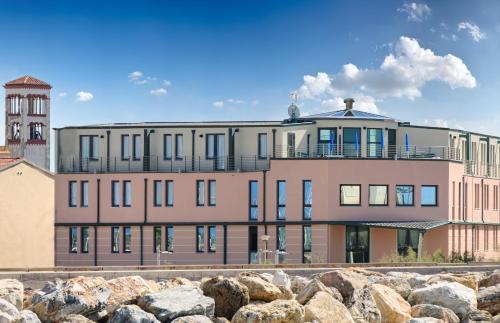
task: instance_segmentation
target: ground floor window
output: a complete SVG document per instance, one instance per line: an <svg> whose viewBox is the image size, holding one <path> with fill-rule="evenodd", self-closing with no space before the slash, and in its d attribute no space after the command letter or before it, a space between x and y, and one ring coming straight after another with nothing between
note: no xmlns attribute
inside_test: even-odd
<svg viewBox="0 0 500 323"><path fill-rule="evenodd" d="M77 227L70 227L69 234L69 242L70 247L69 249L71 253L77 253L78 250L77 245Z"/></svg>
<svg viewBox="0 0 500 323"><path fill-rule="evenodd" d="M369 228L365 226L346 226L346 262L351 263L364 263L369 262Z"/></svg>
<svg viewBox="0 0 500 323"><path fill-rule="evenodd" d="M312 249L311 230L311 226L307 225L308 226L303 226L303 263L312 263Z"/></svg>
<svg viewBox="0 0 500 323"><path fill-rule="evenodd" d="M88 253L89 251L89 227L82 227L81 230L81 252L84 253Z"/></svg>
<svg viewBox="0 0 500 323"><path fill-rule="evenodd" d="M248 244L249 248L249 263L251 264L255 264L259 263L258 254L258 227L256 226L249 226L249 231L248 236L249 234L249 240Z"/></svg>
<svg viewBox="0 0 500 323"><path fill-rule="evenodd" d="M129 227L124 227L123 230L124 234L123 239L124 239L123 244L123 252L128 253L132 252L131 251L131 228Z"/></svg>
<svg viewBox="0 0 500 323"><path fill-rule="evenodd" d="M160 251L161 251L162 232L162 228L159 226L155 226L154 229L154 248L153 252L156 253Z"/></svg>
<svg viewBox="0 0 500 323"><path fill-rule="evenodd" d="M409 249L416 253L418 252L419 234L419 230L402 229L398 229L397 237L398 243L398 254L402 256L408 255Z"/></svg>
<svg viewBox="0 0 500 323"><path fill-rule="evenodd" d="M119 251L119 227L112 227L111 230L112 248L112 252L114 253L118 253Z"/></svg>
<svg viewBox="0 0 500 323"><path fill-rule="evenodd" d="M174 250L174 230L173 226L167 226L166 229L166 251L171 252L175 251Z"/></svg>
<svg viewBox="0 0 500 323"><path fill-rule="evenodd" d="M205 237L204 227L202 226L197 226L196 229L196 251L199 252L204 252Z"/></svg>
<svg viewBox="0 0 500 323"><path fill-rule="evenodd" d="M215 252L216 250L216 239L217 233L216 226L209 226L208 229L208 234L209 232L208 239L208 251L211 252Z"/></svg>
<svg viewBox="0 0 500 323"><path fill-rule="evenodd" d="M277 249L280 251L285 252L286 250L286 227L284 226L278 226L277 229ZM284 262L285 258L285 254L279 254L278 258L279 262L280 263Z"/></svg>

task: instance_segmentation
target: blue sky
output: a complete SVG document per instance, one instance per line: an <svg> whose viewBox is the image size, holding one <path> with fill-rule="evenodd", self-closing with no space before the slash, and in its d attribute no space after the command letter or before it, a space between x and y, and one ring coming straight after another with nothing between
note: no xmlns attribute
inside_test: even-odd
<svg viewBox="0 0 500 323"><path fill-rule="evenodd" d="M355 108L380 113L417 124L443 125L500 135L500 59L500 1L438 1L432 2L376 1L297 1L293 0L243 1L183 1L17 1L3 2L0 11L0 79L3 83L28 73L52 84L52 127L108 122L235 120L272 120L286 118L292 90L297 92L302 113L314 113L340 108L342 97L355 96ZM0 129L0 143L5 132Z"/></svg>

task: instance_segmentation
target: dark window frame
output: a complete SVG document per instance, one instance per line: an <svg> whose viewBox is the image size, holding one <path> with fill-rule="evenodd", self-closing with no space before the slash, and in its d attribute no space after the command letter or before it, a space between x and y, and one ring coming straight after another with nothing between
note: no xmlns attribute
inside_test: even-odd
<svg viewBox="0 0 500 323"><path fill-rule="evenodd" d="M77 189L77 181L73 181L73 180L68 182L68 207L73 208L77 207L78 201L77 202L78 197L77 190L75 193L75 199L74 204L72 200L73 191L72 187L73 183L75 185L74 187L76 191Z"/></svg>
<svg viewBox="0 0 500 323"><path fill-rule="evenodd" d="M217 202L217 184L216 180L208 180L207 185L208 185L207 194L207 205L211 207L216 206ZM213 203L211 199L212 191L212 186L211 184L215 185L215 193L215 200Z"/></svg>
<svg viewBox="0 0 500 323"><path fill-rule="evenodd" d="M88 180L84 180L80 182L80 207L87 208L89 205L89 182ZM87 202L88 203L84 204L85 199L84 196L84 191L85 193L84 186L86 183L87 188L86 192L87 194L86 198Z"/></svg>
<svg viewBox="0 0 500 323"><path fill-rule="evenodd" d="M163 199L163 195L161 194L161 190L163 183L161 180L153 180L153 206L156 207L161 207L163 202L162 199ZM158 188L160 191L160 199L159 203L157 200L158 196Z"/></svg>
<svg viewBox="0 0 500 323"><path fill-rule="evenodd" d="M302 263L306 263L305 260L305 253L307 252L312 254L312 226L310 225L303 225L302 228ZM310 231L311 240L310 243L310 249L308 250L306 250L305 245L306 240L305 239L305 230L308 227ZM311 262L312 264L312 261Z"/></svg>
<svg viewBox="0 0 500 323"><path fill-rule="evenodd" d="M369 184L368 187L368 205L370 206L381 207L385 207L389 206L389 185L387 184ZM386 188L386 203L384 204L372 204L370 201L370 187L372 187L373 186L385 186Z"/></svg>
<svg viewBox="0 0 500 323"><path fill-rule="evenodd" d="M258 159L263 159L261 160L267 159L269 155L268 150L268 134L266 133L258 133L258 148L257 153ZM261 137L263 136L267 137L266 138L266 153L267 154L263 155L262 152Z"/></svg>
<svg viewBox="0 0 500 323"><path fill-rule="evenodd" d="M366 157L369 158L382 158L383 154L383 151L381 150L383 146L383 142L382 141L384 137L384 128L367 128L366 131ZM377 130L381 132L381 136L380 139L382 140L378 141L380 142L374 141L375 142L369 141L369 134L370 130ZM370 144L374 144L377 147L376 156L369 156L368 152L370 151ZM380 148L380 152L379 153L378 148Z"/></svg>
<svg viewBox="0 0 500 323"><path fill-rule="evenodd" d="M81 158L82 144L82 138L84 137L88 137L89 139L89 160L94 161L95 161L99 160L99 156L95 156L93 155L94 147L94 142L93 138L95 138L99 139L99 135L80 135L79 137L80 151L79 149L80 154L80 158Z"/></svg>
<svg viewBox="0 0 500 323"><path fill-rule="evenodd" d="M439 186L437 185L432 185L424 184L426 185L421 185L420 200L420 206L423 207L438 207L439 205ZM424 188L425 187L434 187L435 189L435 203L433 204L423 204L422 201L422 188Z"/></svg>
<svg viewBox="0 0 500 323"><path fill-rule="evenodd" d="M122 206L125 207L131 207L132 205L132 191L131 180L124 180L122 186ZM126 197L127 189L126 191L127 184L130 184L129 189L130 187L130 204L126 203Z"/></svg>
<svg viewBox="0 0 500 323"><path fill-rule="evenodd" d="M165 237L166 241L166 251L172 252L173 254L174 250L174 226L170 225L167 225L166 228L166 233ZM170 236L169 231L170 228L172 231L172 243L170 246L169 240Z"/></svg>
<svg viewBox="0 0 500 323"><path fill-rule="evenodd" d="M196 229L195 234L196 252L197 253L204 253L205 251L205 227L203 226L196 226L195 229ZM201 232L203 235L203 240L202 245L200 245L198 237L198 233Z"/></svg>
<svg viewBox="0 0 500 323"><path fill-rule="evenodd" d="M205 136L205 159L208 160L214 160L218 158L217 154L218 152L219 147L218 141L219 143L219 136L223 136L224 138L224 143L225 141L225 134L223 133L207 133ZM214 152L213 157L209 157L209 149L208 144L209 140L207 139L211 136L213 136L214 144ZM225 156L225 151L224 154Z"/></svg>
<svg viewBox="0 0 500 323"><path fill-rule="evenodd" d="M141 159L140 154L138 158L136 157L137 147L138 149L137 144L140 146L140 139L141 135L139 134L133 134L132 137L132 160L136 161L140 161ZM139 136L139 143L136 142L136 138L138 138Z"/></svg>
<svg viewBox="0 0 500 323"><path fill-rule="evenodd" d="M174 205L174 180L166 180L165 183L165 206L168 207L173 207ZM170 193L172 196L172 202L170 203L169 201L169 197ZM170 182L172 185L172 187L170 189L169 186Z"/></svg>
<svg viewBox="0 0 500 323"><path fill-rule="evenodd" d="M115 201L116 190L115 186L115 184L117 184L116 187L119 189L120 184L119 186L120 181L114 180L112 180L111 183L111 206L114 207L120 207L120 201ZM119 197L119 194L118 195Z"/></svg>
<svg viewBox="0 0 500 323"><path fill-rule="evenodd" d="M124 226L123 229L123 253L132 253L132 234L131 227L129 226ZM130 241L130 245L128 250L126 241L127 237L127 229L128 230Z"/></svg>
<svg viewBox="0 0 500 323"><path fill-rule="evenodd" d="M175 134L175 160L183 160L184 156L179 154L180 153L179 148L180 148L178 144L178 138L182 138L182 146L181 144L182 149L182 153L184 153L184 145L183 134Z"/></svg>
<svg viewBox="0 0 500 323"><path fill-rule="evenodd" d="M217 240L217 227L214 225L210 225L207 227L208 237L208 252L211 253L215 253L217 249L216 246ZM214 229L215 231L215 246L213 249L210 243L212 239L211 234L211 229Z"/></svg>
<svg viewBox="0 0 500 323"><path fill-rule="evenodd" d="M302 181L302 208L303 220L307 221L311 221L312 219L312 200L310 204L307 204L305 201L306 187L306 183L310 183L311 189L311 196L313 188L312 185L312 180L308 179ZM306 217L306 208L310 208L311 216L308 220Z"/></svg>
<svg viewBox="0 0 500 323"><path fill-rule="evenodd" d="M342 207L358 207L362 206L362 185L360 184L340 184L339 187L339 205ZM359 187L359 203L357 204L348 204L342 203L342 187L344 186L355 186Z"/></svg>
<svg viewBox="0 0 500 323"><path fill-rule="evenodd" d="M78 229L76 226L73 226L69 227L69 253L78 253ZM75 242L75 247L73 251L72 245L73 247L73 241ZM75 239L73 240L73 232L75 235Z"/></svg>
<svg viewBox="0 0 500 323"><path fill-rule="evenodd" d="M172 160L173 152L173 141L172 134L164 134L163 137L163 159L166 160ZM167 137L171 138L170 139L170 157L167 156Z"/></svg>
<svg viewBox="0 0 500 323"><path fill-rule="evenodd" d="M122 134L121 137L121 159L122 161L126 161L130 160L130 136L127 134ZM126 137L128 142L127 143L128 156L126 158L124 155L124 146L125 148L124 142L124 138Z"/></svg>
<svg viewBox="0 0 500 323"><path fill-rule="evenodd" d="M115 238L114 240L115 233L116 231L119 235L120 229L120 227L118 226L112 226L111 229L111 253L119 253L120 251L119 240L119 236L118 237L118 238L116 246L116 251L114 250L115 244Z"/></svg>
<svg viewBox="0 0 500 323"><path fill-rule="evenodd" d="M159 233L159 237L160 243L159 248L161 252L162 238L162 227L160 226L154 226L153 229L153 253L157 254L157 243L158 233ZM159 228L159 232L158 231Z"/></svg>
<svg viewBox="0 0 500 323"><path fill-rule="evenodd" d="M204 207L205 205L205 181L203 180L196 180L196 187L195 185L196 193L196 206L199 207ZM200 194L199 185L202 184L203 184L203 190L202 194ZM203 203L200 203L200 197L203 197Z"/></svg>
<svg viewBox="0 0 500 323"><path fill-rule="evenodd" d="M89 228L88 226L83 226L85 227L81 227L80 232L81 236L80 239L81 249L81 253L89 253L89 242L86 246L86 248L83 247L85 246L84 239L84 231L86 231L86 236L90 243Z"/></svg>
<svg viewBox="0 0 500 323"><path fill-rule="evenodd" d="M395 186L395 190L396 206L399 207L414 207L415 205L415 185L403 184L398 184L396 185ZM399 204L398 199L398 195L397 197L398 191L398 187L403 187L405 186L412 187L412 204Z"/></svg>
<svg viewBox="0 0 500 323"><path fill-rule="evenodd" d="M339 152L341 145L340 140L336 140L338 139L338 132L339 128L337 127L322 127L317 129L317 138L316 153L320 155L326 155L330 154L330 150L325 150L325 145L329 144L328 145L327 147L332 150L333 154L335 155L339 154ZM333 130L334 134L334 145L333 150L330 146L330 140L326 141L327 140L321 140L321 131L324 130L328 130L330 135L331 135L331 131Z"/></svg>
<svg viewBox="0 0 500 323"><path fill-rule="evenodd" d="M277 225L276 228L276 249L280 251L285 251L286 253L286 226L284 225ZM285 232L285 248L283 249L280 248L280 243L279 234L280 228L284 228Z"/></svg>
<svg viewBox="0 0 500 323"><path fill-rule="evenodd" d="M249 221L258 221L258 199L259 201L258 194L258 181L256 180L249 180L249 198L248 202L249 210L249 215L248 217ZM257 188L257 202L256 204L252 204L252 184L255 183ZM257 210L257 218L255 219L252 218L252 210L255 209Z"/></svg>
<svg viewBox="0 0 500 323"><path fill-rule="evenodd" d="M276 183L276 219L279 221L285 221L286 219L286 180L277 180ZM280 183L284 183L285 185L285 202L284 204L280 204L279 198L280 194ZM285 217L281 219L279 217L280 211L279 213L280 208L284 208L285 210Z"/></svg>
<svg viewBox="0 0 500 323"><path fill-rule="evenodd" d="M349 158L358 158L362 156L362 127L343 127L342 129L342 133L344 138L342 142L342 152L344 157ZM346 154L345 149L346 149L346 145L351 145L355 146L355 139L353 142L345 140L346 136L345 134L347 129L348 130L357 130L355 129L359 130L358 141L359 139L358 146L358 150L356 151L356 155L351 154L349 150L351 146L347 146L348 150L348 154ZM352 151L354 152L355 150L353 147Z"/></svg>

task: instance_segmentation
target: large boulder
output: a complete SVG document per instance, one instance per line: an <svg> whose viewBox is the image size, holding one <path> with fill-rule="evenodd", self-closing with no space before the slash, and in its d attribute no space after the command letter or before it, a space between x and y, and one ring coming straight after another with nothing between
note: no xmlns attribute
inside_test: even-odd
<svg viewBox="0 0 500 323"><path fill-rule="evenodd" d="M71 314L67 316L58 320L57 323L94 323L94 321L90 320L87 318L79 314Z"/></svg>
<svg viewBox="0 0 500 323"><path fill-rule="evenodd" d="M487 287L494 286L500 284L500 269L497 269L491 274L485 278L479 281L479 286L482 287Z"/></svg>
<svg viewBox="0 0 500 323"><path fill-rule="evenodd" d="M398 277L384 276L382 277L377 277L372 281L375 283L389 287L395 291L402 297L405 299L407 299L412 289L410 285L406 279Z"/></svg>
<svg viewBox="0 0 500 323"><path fill-rule="evenodd" d="M427 285L445 281L450 282L455 282L459 283L476 291L478 290L478 280L476 275L470 274L453 274L442 274L432 275L426 282Z"/></svg>
<svg viewBox="0 0 500 323"><path fill-rule="evenodd" d="M107 323L160 323L153 314L143 311L139 306L135 305L123 305L116 310L113 314L111 318Z"/></svg>
<svg viewBox="0 0 500 323"><path fill-rule="evenodd" d="M322 291L318 291L307 303L304 307L305 311L305 321L324 323L332 322L341 323L354 323L354 321L346 307L340 302L334 298L329 293Z"/></svg>
<svg viewBox="0 0 500 323"><path fill-rule="evenodd" d="M356 322L381 323L381 314L375 302L375 301L368 288L362 288L354 291L350 299L346 302L344 302L348 308L349 311Z"/></svg>
<svg viewBox="0 0 500 323"><path fill-rule="evenodd" d="M226 318L222 317L218 317L213 319L213 323L231 323L229 322L231 321Z"/></svg>
<svg viewBox="0 0 500 323"><path fill-rule="evenodd" d="M113 313L120 305L135 304L140 296L141 296L159 291L159 286L153 281L144 280L141 276L128 276L126 277L121 277L107 281L107 285L111 290L112 292L107 302L106 310L110 313Z"/></svg>
<svg viewBox="0 0 500 323"><path fill-rule="evenodd" d="M438 319L431 317L420 317L418 318L412 318L407 322L410 323L444 323L444 321L440 319Z"/></svg>
<svg viewBox="0 0 500 323"><path fill-rule="evenodd" d="M300 276L293 276L291 280L291 288L292 292L296 294L300 293L301 290L311 282L312 281L308 278Z"/></svg>
<svg viewBox="0 0 500 323"><path fill-rule="evenodd" d="M352 295L355 290L364 288L368 283L366 276L355 271L347 269L337 270L322 273L312 276L318 279L326 286L331 287L335 287L340 293L345 301L351 298Z"/></svg>
<svg viewBox="0 0 500 323"><path fill-rule="evenodd" d="M475 310L467 313L462 321L462 323L488 323L492 322L492 316L489 312L480 310Z"/></svg>
<svg viewBox="0 0 500 323"><path fill-rule="evenodd" d="M304 309L296 300L276 300L269 303L259 304L250 304L243 307L238 310L233 317L231 323L245 323L249 322L254 323L286 323L290 322L299 323L304 322Z"/></svg>
<svg viewBox="0 0 500 323"><path fill-rule="evenodd" d="M284 286L288 288L289 290L291 287L291 281L289 277L286 273L281 270L277 270L274 275L272 281L273 284L277 286Z"/></svg>
<svg viewBox="0 0 500 323"><path fill-rule="evenodd" d="M327 287L320 281L317 279L312 279L309 284L302 289L296 297L296 299L299 303L303 305L307 303L317 292L325 292L329 294L336 299L341 302L343 301L342 297L339 292L335 293L332 291L337 289Z"/></svg>
<svg viewBox="0 0 500 323"><path fill-rule="evenodd" d="M213 298L215 301L215 316L220 317L224 317L231 319L239 308L248 304L250 300L248 288L244 285L239 283L235 278L223 278L222 275L203 282L201 288L206 296Z"/></svg>
<svg viewBox="0 0 500 323"><path fill-rule="evenodd" d="M213 317L215 305L214 299L204 296L202 291L198 288L190 286L183 285L164 290L156 293L148 294L139 298L138 305L146 311L154 314L158 320L165 322L169 322L179 317L193 315L202 315L210 317Z"/></svg>
<svg viewBox="0 0 500 323"><path fill-rule="evenodd" d="M158 282L158 288L161 290L175 287L183 285L186 285L193 286L193 282L185 278L181 277L174 277L176 278L171 278L162 280Z"/></svg>
<svg viewBox="0 0 500 323"><path fill-rule="evenodd" d="M437 305L429 304L419 304L411 307L411 316L416 318L431 317L441 320L446 323L459 323L460 320L455 313L451 310Z"/></svg>
<svg viewBox="0 0 500 323"><path fill-rule="evenodd" d="M492 323L500 323L500 314L497 315L492 318Z"/></svg>
<svg viewBox="0 0 500 323"><path fill-rule="evenodd" d="M249 295L251 300L259 300L263 301L268 302L278 299L282 296L282 292L278 287L262 278L258 274L250 272L243 272L238 277L238 282L239 282L247 287L249 291Z"/></svg>
<svg viewBox="0 0 500 323"><path fill-rule="evenodd" d="M41 323L40 319L37 316L34 312L27 310L22 310L20 313L20 317L16 323Z"/></svg>
<svg viewBox="0 0 500 323"><path fill-rule="evenodd" d="M6 322L15 322L20 316L20 314L18 310L14 305L7 301L3 299L0 299L0 313L3 314L0 320L1 323Z"/></svg>
<svg viewBox="0 0 500 323"><path fill-rule="evenodd" d="M411 304L433 304L442 306L450 309L456 313L460 319L462 318L469 312L477 309L477 304L476 295L474 290L456 282L441 282L422 288L413 290L408 299Z"/></svg>
<svg viewBox="0 0 500 323"><path fill-rule="evenodd" d="M368 288L373 297L378 308L381 314L381 322L403 322L408 321L411 317L410 313L411 311L411 307L399 294L389 287L384 285L376 284L371 284Z"/></svg>
<svg viewBox="0 0 500 323"><path fill-rule="evenodd" d="M180 317L172 321L172 323L212 323L212 320L209 318L205 316L201 315L193 315L189 316L186 316Z"/></svg>
<svg viewBox="0 0 500 323"><path fill-rule="evenodd" d="M24 291L23 284L17 280L13 279L2 279L0 282L0 299L4 299L14 305L20 311L23 307L23 295Z"/></svg>
<svg viewBox="0 0 500 323"><path fill-rule="evenodd" d="M485 310L494 315L500 313L500 284L484 288L481 288L477 294L477 308L481 310Z"/></svg>
<svg viewBox="0 0 500 323"><path fill-rule="evenodd" d="M394 272L388 272L387 271L386 276L399 278L406 280L410 285L412 289L425 287L427 280L432 276L426 275L422 275L418 273L410 272L398 272L392 271Z"/></svg>

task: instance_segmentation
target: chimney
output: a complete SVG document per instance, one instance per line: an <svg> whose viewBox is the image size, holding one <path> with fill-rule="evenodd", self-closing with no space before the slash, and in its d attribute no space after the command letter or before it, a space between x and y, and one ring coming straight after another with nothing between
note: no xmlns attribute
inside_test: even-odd
<svg viewBox="0 0 500 323"><path fill-rule="evenodd" d="M353 98L348 98L344 99L344 102L346 106L346 110L351 110L353 107L353 103L355 102Z"/></svg>

